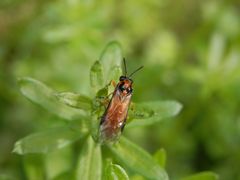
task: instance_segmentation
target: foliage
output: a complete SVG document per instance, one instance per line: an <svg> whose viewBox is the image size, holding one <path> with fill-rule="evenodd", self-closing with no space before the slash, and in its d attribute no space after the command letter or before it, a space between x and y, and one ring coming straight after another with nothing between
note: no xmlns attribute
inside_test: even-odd
<svg viewBox="0 0 240 180"><path fill-rule="evenodd" d="M101 103L98 103L99 93L103 88L107 88L106 96L109 94L108 89L109 85L103 85L112 79L118 80L116 74L121 75L121 68L119 62L121 62L122 56L120 52L120 47L117 43L111 42L106 48L100 60L93 64L90 75L92 89L96 93L96 97L92 98L69 92L67 93L59 93L49 88L42 83L31 78L19 78L19 84L22 94L35 103L41 106L47 110L71 122L63 126L32 134L16 142L13 152L23 155L31 153L48 153L62 148L78 140L82 141L86 141L82 147L76 169L76 179L101 179L102 169L101 147L99 143L94 141L96 138L99 124L100 118L103 113ZM120 142L113 145L108 145L114 155L122 161L134 172L138 173L147 178L156 179L169 179L164 169L156 163L150 155L139 147L122 137ZM157 101L139 105L136 104L132 109L132 120L128 125L133 127L139 124L142 126L158 122L158 119L174 116L180 111L181 105L177 102L172 101L160 102ZM115 171L125 171L118 165L108 170L110 174ZM104 73L99 73L101 69L107 69L108 66L113 67ZM149 123L133 123L139 121L144 122L142 119ZM105 83L98 82L104 80ZM93 133L93 137L89 136ZM77 125L75 121L80 125Z"/></svg>

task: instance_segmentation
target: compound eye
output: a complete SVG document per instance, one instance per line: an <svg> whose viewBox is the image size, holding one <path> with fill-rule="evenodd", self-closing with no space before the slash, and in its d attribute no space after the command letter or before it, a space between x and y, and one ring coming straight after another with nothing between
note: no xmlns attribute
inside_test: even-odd
<svg viewBox="0 0 240 180"><path fill-rule="evenodd" d="M122 81L127 78L124 76L120 76L119 81Z"/></svg>
<svg viewBox="0 0 240 180"><path fill-rule="evenodd" d="M128 93L132 93L132 88L128 88L127 91Z"/></svg>
<svg viewBox="0 0 240 180"><path fill-rule="evenodd" d="M124 85L120 85L119 88L121 91L122 93L125 89Z"/></svg>

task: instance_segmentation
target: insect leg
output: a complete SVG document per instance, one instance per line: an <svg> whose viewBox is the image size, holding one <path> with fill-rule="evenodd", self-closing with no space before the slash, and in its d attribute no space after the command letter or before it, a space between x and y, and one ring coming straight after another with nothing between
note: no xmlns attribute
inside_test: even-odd
<svg viewBox="0 0 240 180"><path fill-rule="evenodd" d="M114 89L117 85L117 83L113 80L111 80L111 83L114 87Z"/></svg>
<svg viewBox="0 0 240 180"><path fill-rule="evenodd" d="M105 120L103 115L101 118L100 125L102 125L102 124Z"/></svg>

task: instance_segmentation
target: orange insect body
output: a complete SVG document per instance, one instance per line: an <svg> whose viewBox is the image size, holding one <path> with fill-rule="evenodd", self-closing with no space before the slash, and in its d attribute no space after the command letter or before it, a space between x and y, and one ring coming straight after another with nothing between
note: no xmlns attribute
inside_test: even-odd
<svg viewBox="0 0 240 180"><path fill-rule="evenodd" d="M119 82L116 86L109 104L108 105L106 110L101 119L99 131L100 135L100 140L101 142L112 141L116 141L119 137L124 128L126 122L129 106L131 101L132 93L133 89L132 88L133 81L130 78L133 74L142 68L142 67L139 68L135 71L128 77L126 75L126 64L124 59L125 71L125 76L121 76L119 79Z"/></svg>

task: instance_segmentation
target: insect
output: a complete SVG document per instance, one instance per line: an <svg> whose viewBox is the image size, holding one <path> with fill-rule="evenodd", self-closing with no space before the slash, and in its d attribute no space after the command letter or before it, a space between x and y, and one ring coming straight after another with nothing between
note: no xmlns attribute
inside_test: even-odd
<svg viewBox="0 0 240 180"><path fill-rule="evenodd" d="M116 86L109 103L101 119L99 128L99 132L100 142L112 142L117 141L119 137L124 128L126 121L133 91L132 85L133 83L133 79L132 81L131 76L144 67L142 66L140 67L133 72L128 76L127 75L127 69L125 59L123 59L125 74L121 76L120 76L118 84Z"/></svg>

